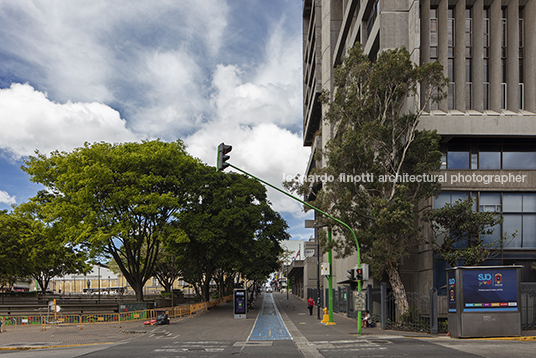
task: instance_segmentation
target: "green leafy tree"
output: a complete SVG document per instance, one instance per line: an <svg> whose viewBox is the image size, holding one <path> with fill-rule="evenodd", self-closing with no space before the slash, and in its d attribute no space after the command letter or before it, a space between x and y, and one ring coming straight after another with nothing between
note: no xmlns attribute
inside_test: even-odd
<svg viewBox="0 0 536 358"><path fill-rule="evenodd" d="M27 266L23 264L26 259L25 247L21 245L21 241L31 230L31 223L11 214L6 210L0 210L0 289L11 288L16 281L20 278L29 275L29 271Z"/></svg>
<svg viewBox="0 0 536 358"><path fill-rule="evenodd" d="M474 198L470 198L466 200L458 200L453 204L447 204L442 208L432 210L426 215L434 234L431 243L437 251L451 267L456 267L461 260L465 266L480 266L487 260L498 256L504 247L517 236L517 231L510 235L504 234L493 242L485 243L485 235L492 235L496 226L502 224L504 219L501 214L493 212L479 212L473 211Z"/></svg>
<svg viewBox="0 0 536 358"><path fill-rule="evenodd" d="M181 141L167 143L157 140L138 143L110 144L105 142L88 144L69 153L56 151L47 156L39 153L25 161L23 168L31 177L32 181L45 185L50 193L43 205L43 213L48 221L61 220L65 229L65 240L88 249L91 256L105 255L113 258L124 276L135 292L137 300L143 301L143 286L153 274L162 239L171 237L175 234L171 229L175 214L183 208L190 198L193 174L200 165L198 161L187 154Z"/></svg>
<svg viewBox="0 0 536 358"><path fill-rule="evenodd" d="M186 209L178 214L180 228L186 233L188 239L177 247L176 252L180 253L181 267L184 273L185 280L196 287L196 291L201 294L204 300L209 300L210 281L214 278L219 281L220 289L224 286L223 278L233 277L236 272L254 274L262 272L261 276L266 274L267 267L252 267L255 260L272 258L271 253L280 251L279 242L288 238L286 223L277 212L272 210L267 200L265 187L256 181L239 174L218 172L211 167L206 167L197 181L202 184L198 186L195 197L199 200L192 200Z"/></svg>
<svg viewBox="0 0 536 358"><path fill-rule="evenodd" d="M334 179L323 183L319 191L315 186L310 194L310 181L301 190L314 200L313 204L335 216L352 227L357 235L364 261L369 262L375 277L380 278L387 273L399 309L403 314L409 308L404 287L399 272L400 260L418 243L419 229L416 225L422 203L439 190L440 185L429 178L418 180L412 176L432 173L440 168L439 136L435 132L417 129L419 118L428 102L443 99L446 81L439 63L429 63L418 66L411 62L409 52L404 48L382 51L375 62L371 62L358 43L349 52L343 63L335 72L335 93L324 93L324 103L329 107L325 117L331 124L333 135L317 159L325 162L325 166L311 173ZM335 222L329 222L337 234L331 245L343 256L350 255L356 248L353 236Z"/></svg>

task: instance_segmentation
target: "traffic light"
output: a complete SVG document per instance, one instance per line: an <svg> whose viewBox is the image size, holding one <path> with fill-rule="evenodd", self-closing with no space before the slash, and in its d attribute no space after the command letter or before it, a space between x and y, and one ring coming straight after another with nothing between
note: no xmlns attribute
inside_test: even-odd
<svg viewBox="0 0 536 358"><path fill-rule="evenodd" d="M355 270L353 269L349 269L351 270L347 270L348 275L347 276L348 280L353 281L355 281L356 280L355 275Z"/></svg>
<svg viewBox="0 0 536 358"><path fill-rule="evenodd" d="M357 286L357 282L355 274L356 270L352 269L346 271L348 272L347 278L348 278L347 282L350 286L351 290L355 290L356 286Z"/></svg>
<svg viewBox="0 0 536 358"><path fill-rule="evenodd" d="M228 167L229 165L230 164L225 162L229 159L230 159L230 156L225 154L231 152L232 148L232 146L228 145L226 145L222 142L218 147L217 167L217 171L221 171Z"/></svg>
<svg viewBox="0 0 536 358"><path fill-rule="evenodd" d="M357 268L356 269L356 280L360 281L363 280L363 268L359 267Z"/></svg>

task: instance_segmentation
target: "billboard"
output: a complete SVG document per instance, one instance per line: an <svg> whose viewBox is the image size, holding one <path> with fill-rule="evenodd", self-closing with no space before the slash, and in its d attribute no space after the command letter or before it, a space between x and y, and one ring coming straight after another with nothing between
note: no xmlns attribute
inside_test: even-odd
<svg viewBox="0 0 536 358"><path fill-rule="evenodd" d="M489 312L512 311L518 311L517 278L517 270L514 268L510 269L502 268L490 268L486 269L462 270L463 294L463 312ZM449 294L449 312L451 308L450 293ZM449 291L450 289L450 276L449 278Z"/></svg>

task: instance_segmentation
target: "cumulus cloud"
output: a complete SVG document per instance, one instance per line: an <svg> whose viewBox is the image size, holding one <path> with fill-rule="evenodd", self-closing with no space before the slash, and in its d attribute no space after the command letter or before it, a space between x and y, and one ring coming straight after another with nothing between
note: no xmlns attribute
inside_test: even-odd
<svg viewBox="0 0 536 358"><path fill-rule="evenodd" d="M280 187L283 175L303 174L310 150L302 146L301 130L302 114L301 4L292 2L234 2L218 0L162 0L134 2L126 0L107 2L59 0L52 2L46 0L7 2L0 1L0 153L16 160L34 153L35 148L44 153L59 149L69 151L87 141L121 142L155 138L166 140L184 139L190 153L211 165L215 165L217 145L222 141L233 145L232 163ZM269 192L275 210L289 212L299 223L304 217L299 204L278 193Z"/></svg>
<svg viewBox="0 0 536 358"><path fill-rule="evenodd" d="M127 129L125 120L121 119L117 111L100 103L75 103L69 102L62 104L50 101L45 93L37 91L31 86L27 84L12 84L10 88L0 89L0 128L0 148L14 159L33 154L36 149L42 152L47 153L57 149L62 150L71 150L76 147L82 146L85 142L106 141L112 142L135 141L140 140L142 136Z"/></svg>
<svg viewBox="0 0 536 358"><path fill-rule="evenodd" d="M8 204L9 205L14 204L16 203L16 199L14 196L10 196L7 192L3 191L0 190L0 203Z"/></svg>

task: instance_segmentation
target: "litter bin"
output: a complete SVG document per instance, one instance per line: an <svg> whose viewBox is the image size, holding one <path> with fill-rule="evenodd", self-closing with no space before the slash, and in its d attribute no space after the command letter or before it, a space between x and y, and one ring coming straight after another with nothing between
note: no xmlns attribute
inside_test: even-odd
<svg viewBox="0 0 536 358"><path fill-rule="evenodd" d="M521 317L519 304L520 294L520 275L522 266L462 266L447 270L448 304L448 327L450 335L458 338L473 337L521 336Z"/></svg>

